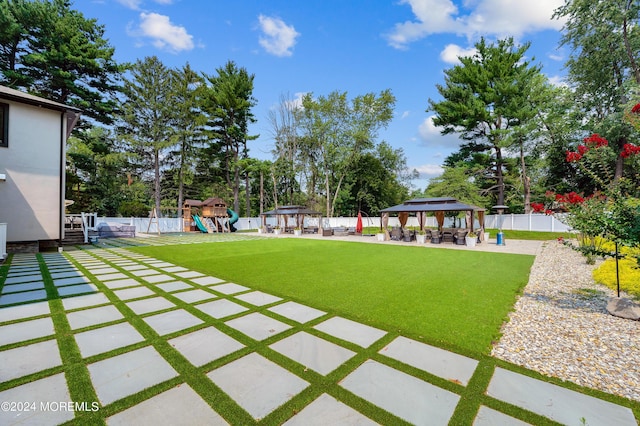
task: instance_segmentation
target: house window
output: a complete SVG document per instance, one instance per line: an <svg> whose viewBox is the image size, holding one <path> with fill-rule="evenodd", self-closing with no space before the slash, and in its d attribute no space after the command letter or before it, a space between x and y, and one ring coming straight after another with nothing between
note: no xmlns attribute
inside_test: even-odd
<svg viewBox="0 0 640 426"><path fill-rule="evenodd" d="M0 103L0 147L8 147L8 115L9 105Z"/></svg>

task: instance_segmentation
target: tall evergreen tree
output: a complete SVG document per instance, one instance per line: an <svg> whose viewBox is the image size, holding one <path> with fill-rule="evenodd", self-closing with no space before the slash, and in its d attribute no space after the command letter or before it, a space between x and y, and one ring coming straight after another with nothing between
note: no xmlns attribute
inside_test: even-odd
<svg viewBox="0 0 640 426"><path fill-rule="evenodd" d="M482 38L475 46L477 53L470 57L459 57L461 63L445 71L445 84L436 86L443 99L438 101L429 99L430 110L435 111L436 115L433 121L436 126L443 128L442 134L459 133L460 137L479 148L486 147L492 149L495 156L495 189L497 193L497 204L503 205L505 201L504 162L503 150L514 142L509 136L528 116L529 105L523 102L531 93L531 86L527 83L540 73L539 67L524 59L529 43L516 47L512 38L501 40L489 46Z"/></svg>
<svg viewBox="0 0 640 426"><path fill-rule="evenodd" d="M119 134L129 146L132 161L138 168L139 178L149 178L153 183L153 197L156 210L159 215L161 206L161 173L168 149L175 143L172 137L173 133L170 124L174 116L172 105L172 74L157 57L153 56L138 60L131 69L131 78L125 80L123 93L124 97L119 108L120 112L119 121Z"/></svg>
<svg viewBox="0 0 640 426"><path fill-rule="evenodd" d="M209 119L209 125L213 130L215 139L221 144L224 154L224 163L227 185L233 192L234 210L239 211L241 167L239 160L248 157L247 141L258 138L248 134L248 126L256 121L251 110L256 103L253 93L253 85L254 75L249 73L245 68L240 68L232 61L228 61L224 67L216 69L217 75L204 75L209 84L203 91L203 109Z"/></svg>
<svg viewBox="0 0 640 426"><path fill-rule="evenodd" d="M97 122L111 124L113 120L112 113L116 105L115 95L118 91L123 68L113 60L114 50L104 37L104 28L94 19L87 19L79 11L71 9L71 2L67 0L36 1L14 0L0 0L0 82L9 86L23 89L52 100L78 107L83 111L83 117L89 117Z"/></svg>

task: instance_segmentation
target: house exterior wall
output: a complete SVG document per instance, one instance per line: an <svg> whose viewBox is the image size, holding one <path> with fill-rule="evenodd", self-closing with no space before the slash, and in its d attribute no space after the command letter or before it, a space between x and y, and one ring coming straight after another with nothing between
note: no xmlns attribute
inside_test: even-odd
<svg viewBox="0 0 640 426"><path fill-rule="evenodd" d="M0 147L0 174L6 174L6 181L0 183L0 222L7 222L7 242L53 240L62 239L61 226L64 215L62 199L64 187L63 158L60 151L64 149L63 140L65 133L66 121L62 119L63 112L13 101L1 100L9 105L8 136L8 147Z"/></svg>

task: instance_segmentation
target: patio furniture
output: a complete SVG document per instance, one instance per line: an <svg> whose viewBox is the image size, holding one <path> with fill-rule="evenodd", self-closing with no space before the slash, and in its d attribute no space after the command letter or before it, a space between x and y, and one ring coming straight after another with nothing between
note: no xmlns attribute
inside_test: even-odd
<svg viewBox="0 0 640 426"><path fill-rule="evenodd" d="M466 229L460 229L455 232L454 237L454 243L457 245L466 245L465 238L467 236L468 232Z"/></svg>
<svg viewBox="0 0 640 426"><path fill-rule="evenodd" d="M452 230L444 230L442 233L442 241L444 242L448 242L453 243L454 241L454 234Z"/></svg>
<svg viewBox="0 0 640 426"><path fill-rule="evenodd" d="M322 235L323 237L328 236L332 236L333 234L333 229L329 228L323 228L322 231Z"/></svg>
<svg viewBox="0 0 640 426"><path fill-rule="evenodd" d="M390 236L391 240L396 241L400 241L402 238L402 229L399 227L395 227L391 230L391 234Z"/></svg>
<svg viewBox="0 0 640 426"><path fill-rule="evenodd" d="M414 238L415 240L415 235L414 231L408 230L403 230L403 241L406 242L411 242Z"/></svg>
<svg viewBox="0 0 640 426"><path fill-rule="evenodd" d="M440 244L441 242L441 235L440 231L436 230L432 230L431 233L431 243L436 244Z"/></svg>

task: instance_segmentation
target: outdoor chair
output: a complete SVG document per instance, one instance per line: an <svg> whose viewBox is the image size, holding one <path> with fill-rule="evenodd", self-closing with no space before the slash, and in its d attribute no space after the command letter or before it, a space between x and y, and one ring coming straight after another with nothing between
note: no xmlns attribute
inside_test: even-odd
<svg viewBox="0 0 640 426"><path fill-rule="evenodd" d="M415 235L413 231L409 230L403 230L403 241L406 242L411 242L414 238L415 240Z"/></svg>
<svg viewBox="0 0 640 426"><path fill-rule="evenodd" d="M440 231L436 230L432 230L431 233L431 243L436 244L440 244L441 242L441 235Z"/></svg>
<svg viewBox="0 0 640 426"><path fill-rule="evenodd" d="M460 229L455 232L454 237L454 241L456 245L466 245L465 238L469 231Z"/></svg>
<svg viewBox="0 0 640 426"><path fill-rule="evenodd" d="M396 241L400 241L402 238L402 229L398 227L394 227L391 231L390 239Z"/></svg>
<svg viewBox="0 0 640 426"><path fill-rule="evenodd" d="M442 232L442 241L444 242L448 242L453 243L454 241L454 236L453 231L449 230Z"/></svg>

